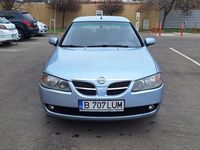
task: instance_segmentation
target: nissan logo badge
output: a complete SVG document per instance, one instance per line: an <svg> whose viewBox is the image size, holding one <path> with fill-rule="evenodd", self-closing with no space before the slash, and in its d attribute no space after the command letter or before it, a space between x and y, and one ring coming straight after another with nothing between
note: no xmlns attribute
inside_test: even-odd
<svg viewBox="0 0 200 150"><path fill-rule="evenodd" d="M97 80L98 83L100 84L104 84L105 82L105 78L103 77L99 77Z"/></svg>

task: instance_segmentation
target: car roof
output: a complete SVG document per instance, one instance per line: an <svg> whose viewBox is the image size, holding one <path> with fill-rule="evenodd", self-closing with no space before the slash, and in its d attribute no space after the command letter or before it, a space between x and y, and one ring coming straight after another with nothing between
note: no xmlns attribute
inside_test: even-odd
<svg viewBox="0 0 200 150"><path fill-rule="evenodd" d="M17 10L19 11L13 10L2 10L4 11L0 11L0 13L20 13L18 14L30 13L26 11L21 11Z"/></svg>
<svg viewBox="0 0 200 150"><path fill-rule="evenodd" d="M79 17L73 20L73 22L80 22L95 21L110 21L113 22L111 21L118 22L130 22L127 18L118 16L85 16L83 17Z"/></svg>

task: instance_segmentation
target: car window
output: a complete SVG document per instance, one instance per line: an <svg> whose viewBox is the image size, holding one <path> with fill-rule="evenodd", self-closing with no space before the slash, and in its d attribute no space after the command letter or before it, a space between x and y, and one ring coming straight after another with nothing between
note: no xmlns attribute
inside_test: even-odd
<svg viewBox="0 0 200 150"><path fill-rule="evenodd" d="M27 20L31 21L35 20L31 14L29 13L23 13L22 16Z"/></svg>
<svg viewBox="0 0 200 150"><path fill-rule="evenodd" d="M132 47L141 47L142 45L138 37L132 27L130 23L124 22L78 22L72 24L61 45L62 46L74 46L99 47L97 46L104 47L113 47L117 46Z"/></svg>
<svg viewBox="0 0 200 150"><path fill-rule="evenodd" d="M6 23L4 24L10 23L6 18L2 17L0 17L0 23Z"/></svg>

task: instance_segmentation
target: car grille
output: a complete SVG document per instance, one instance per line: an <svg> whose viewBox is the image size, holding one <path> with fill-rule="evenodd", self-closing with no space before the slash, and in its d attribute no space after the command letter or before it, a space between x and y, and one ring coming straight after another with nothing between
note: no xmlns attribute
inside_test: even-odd
<svg viewBox="0 0 200 150"><path fill-rule="evenodd" d="M95 96L97 92L96 89L96 87L92 84L87 82L79 81L74 81L72 82L76 89L76 90L82 94L91 96Z"/></svg>
<svg viewBox="0 0 200 150"><path fill-rule="evenodd" d="M45 107L50 111L56 113L68 115L83 116L87 116L102 117L106 117L119 116L123 116L136 115L146 113L152 112L157 109L158 105L159 104L154 104L155 106L156 107L152 110L150 110L148 109L149 105L143 106L133 107L129 108L125 108L123 112L80 112L78 108L65 107L59 106L55 106L54 104L54 109L52 110L49 109L49 104L45 104Z"/></svg>
<svg viewBox="0 0 200 150"><path fill-rule="evenodd" d="M78 92L85 95L92 96L96 96L97 92L96 86L91 83L90 83L83 81L74 81L72 82ZM121 94L127 90L131 82L132 81L122 81L124 82L119 82L110 84L107 89L107 95L110 96Z"/></svg>
<svg viewBox="0 0 200 150"><path fill-rule="evenodd" d="M107 90L107 95L117 95L122 93L126 91L128 88L130 84L130 81L126 81L122 82L114 83L110 85L109 86Z"/></svg>

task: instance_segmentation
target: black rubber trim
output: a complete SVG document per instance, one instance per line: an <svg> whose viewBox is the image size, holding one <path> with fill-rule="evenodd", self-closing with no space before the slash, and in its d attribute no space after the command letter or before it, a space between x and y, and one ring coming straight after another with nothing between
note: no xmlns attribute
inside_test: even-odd
<svg viewBox="0 0 200 150"><path fill-rule="evenodd" d="M153 110L149 111L148 108L149 105L136 107L126 108L125 108L124 112L80 112L78 108L65 107L53 105L54 106L54 110L50 110L49 108L49 104L45 104L45 107L50 111L56 113L67 115L83 116L104 117L125 116L136 115L140 114L147 113L154 111L158 106L158 104L154 104L155 106L155 108Z"/></svg>

